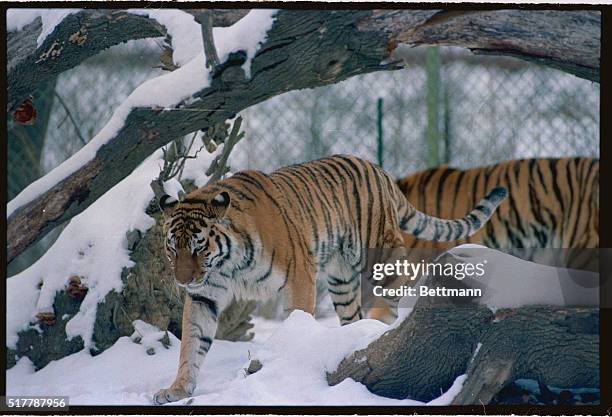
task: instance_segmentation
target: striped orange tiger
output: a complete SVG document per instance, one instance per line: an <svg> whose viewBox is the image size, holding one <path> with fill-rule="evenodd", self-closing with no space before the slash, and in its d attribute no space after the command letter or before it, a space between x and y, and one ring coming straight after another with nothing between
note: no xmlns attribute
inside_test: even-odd
<svg viewBox="0 0 612 417"><path fill-rule="evenodd" d="M462 217L470 210L470 206L484 196L487 189L494 185L505 187L509 193L509 198L501 204L484 228L471 236L455 242L430 242L405 234L405 243L410 248L450 248L463 243L474 243L502 250L538 248L566 248L564 259L556 259L557 264L562 260L566 266L579 269L598 270L597 251L581 251L580 248L597 248L599 244L599 159L576 157L575 158L510 160L489 166L463 170L443 166L418 172L396 182L404 195L417 209L442 218ZM549 255L540 251L528 251L520 250L514 253L529 260L542 261L537 255ZM386 308L372 310L369 317L387 320L392 317Z"/></svg>
<svg viewBox="0 0 612 417"><path fill-rule="evenodd" d="M213 341L219 314L233 297L240 299L266 299L284 292L289 310L300 309L313 314L315 306L315 279L320 278L327 282L333 304L342 324L350 323L361 318L360 276L365 266L364 248L391 248L403 246L404 231L425 240L461 239L474 234L488 219L506 195L506 190L498 187L492 189L468 216L455 220L444 220L429 216L415 209L406 199L390 175L374 164L351 156L336 155L332 157L280 169L270 174L254 171L241 171L230 177L192 192L180 203L168 204L169 197L165 196L159 201L165 213L166 254L175 272L176 283L188 290L183 314L181 351L177 376L171 387L155 393L154 402L160 404L175 401L193 394L201 364Z"/></svg>
<svg viewBox="0 0 612 417"><path fill-rule="evenodd" d="M419 172L397 181L400 190L417 209L442 218L460 217L469 211L471 205L483 197L492 185L505 187L509 192L509 197L499 208L485 227L475 234L457 242L426 242L407 235L406 242L409 247L429 247L448 248L464 242L481 244L488 247L501 249L518 248L597 248L599 244L599 159L577 157L576 158L511 160L480 168L461 170L443 166Z"/></svg>

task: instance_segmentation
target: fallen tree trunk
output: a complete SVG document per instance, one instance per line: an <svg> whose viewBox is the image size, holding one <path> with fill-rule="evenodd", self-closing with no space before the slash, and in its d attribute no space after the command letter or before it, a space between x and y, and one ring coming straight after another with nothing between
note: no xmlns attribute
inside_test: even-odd
<svg viewBox="0 0 612 417"><path fill-rule="evenodd" d="M483 335L480 349L468 367L467 378L460 393L455 397L453 404L487 404L507 384L517 379L533 379L551 386L567 388L599 388L599 310L594 308L573 308L527 307L519 310L501 310L494 314L492 324Z"/></svg>
<svg viewBox="0 0 612 417"><path fill-rule="evenodd" d="M502 388L517 379L533 379L552 386L566 388L599 387L599 310L595 308L574 308L543 306L532 306L515 309L501 309L494 313L483 305L455 305L447 300L441 303L419 300L413 311L398 327L391 330L365 348L346 357L334 372L328 375L329 385L336 385L348 377L362 383L372 392L378 395L400 399L409 398L427 402L436 398L449 389L458 376L468 373L460 392L453 401L454 405L489 404Z"/></svg>
<svg viewBox="0 0 612 417"><path fill-rule="evenodd" d="M281 10L276 15L273 27L252 62L251 78L247 79L242 68L246 58L244 53L235 53L217 68L209 86L193 94L191 98L171 109L151 108L133 108L114 137L98 149L94 157L59 183L50 183L42 192L11 208L7 223L7 262L11 261L54 228L80 213L127 175L155 150L176 138L197 130L207 128L232 117L245 108L287 91L321 86L338 82L358 74L401 68L392 53L400 42L415 45L449 45L464 46L478 52L515 56L549 65L594 80L598 80L600 47L600 16L599 12L515 10L448 12L443 10L313 11ZM110 37L114 26L108 28ZM578 23L580 31L573 30Z"/></svg>
<svg viewBox="0 0 612 417"><path fill-rule="evenodd" d="M434 13L421 24L411 26L406 24L406 11L377 11L373 23L396 33L396 41L414 46L421 45L430 45L453 46L468 48L475 54L500 55L510 56L555 68L589 80L599 82L601 21L601 13L594 11L570 11L509 9L505 10L441 10Z"/></svg>
<svg viewBox="0 0 612 417"><path fill-rule="evenodd" d="M175 286L173 272L168 266L163 253L164 238L162 230L161 215L154 203L149 205L148 214L156 219L156 224L142 236L136 231L128 235L128 247L131 252L131 258L135 263L134 267L124 269L122 273L123 289L121 293L110 292L97 307L93 338L95 345L91 350L92 354L96 355L111 347L119 337L132 335L135 329L132 324L135 320L140 320L172 333L180 339L181 331L184 291ZM57 293L53 307L53 314L39 315L37 328L30 328L18 333L17 349L7 349L7 367L12 367L20 357L27 356L38 370L50 362L79 351L85 347L80 336L68 341L65 330L67 322L77 314L88 289L81 285L79 277L74 277L65 290ZM253 326L250 322L251 315L257 304L252 301L234 301L221 315L216 338L226 340L250 340L252 333L247 333Z"/></svg>

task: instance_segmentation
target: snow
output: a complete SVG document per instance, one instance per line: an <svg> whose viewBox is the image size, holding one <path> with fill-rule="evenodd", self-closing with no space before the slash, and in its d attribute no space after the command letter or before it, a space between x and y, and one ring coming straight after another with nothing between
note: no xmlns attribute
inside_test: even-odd
<svg viewBox="0 0 612 417"><path fill-rule="evenodd" d="M273 25L276 10L257 9L250 12L234 25L230 27L213 27L213 40L221 63L226 61L230 53L242 50L247 52L247 60L242 66L247 78L251 77L251 62L262 43L266 41L267 33ZM200 25L196 22L193 16L180 10L129 9L130 13L147 16L165 26L172 39L173 57L175 64L182 65L188 62L203 51L203 44Z"/></svg>
<svg viewBox="0 0 612 417"><path fill-rule="evenodd" d="M272 27L277 10L256 9L250 12L234 25L230 27L213 28L213 36L220 62L225 62L231 53L236 51L243 50L247 52L247 60L242 66L248 80L251 78L251 63L256 53L267 38L267 33Z"/></svg>
<svg viewBox="0 0 612 417"><path fill-rule="evenodd" d="M105 127L79 151L46 175L28 186L23 191L7 204L7 218L17 209L38 197L93 159L100 148L118 134L132 109L140 107L161 107L168 111L182 111L174 107L191 98L196 93L210 85L210 73L205 67L205 58L200 46L200 52L187 63L176 70L145 82L135 89L117 109ZM246 50L249 58L245 64L245 71L250 68L250 63L261 43L265 41L267 31L272 27L275 10L254 9L234 25L226 28L215 28L214 33L217 50L221 60L227 59L230 53L240 50ZM182 45L189 42L201 42L201 34L195 39L183 38L188 34L193 35L193 31L185 29L179 31L176 27L181 23L191 24L185 16L191 16L186 13L172 10L160 10L153 13L158 17L167 12L173 13L166 20L172 22L172 26L176 31L182 60L198 49Z"/></svg>
<svg viewBox="0 0 612 417"><path fill-rule="evenodd" d="M67 323L66 332L69 337L82 336L86 347L90 347L93 328L98 303L112 290L121 291L122 286L121 273L123 268L133 266L127 247L126 233L132 230L147 231L155 221L144 212L154 193L148 184L158 175L163 162L161 148L139 166L133 173L102 196L85 211L71 220L52 247L31 267L7 280L7 346L15 349L18 331L26 329L38 312L53 312L53 303L56 293L64 288L71 276L78 275L89 290L77 314ZM200 172L197 179L202 180L203 173L215 156L202 151L198 158L186 160L185 172ZM172 185L170 192L178 192L177 182L166 182ZM44 283L41 289L37 288L40 282Z"/></svg>
<svg viewBox="0 0 612 417"><path fill-rule="evenodd" d="M479 245L467 244L455 247L449 251L454 256L472 263L485 262L485 276L481 278L465 279L464 283L473 288L483 288L483 295L478 301L493 310L501 308L517 308L522 306L539 305L566 306L570 305L591 306L599 306L599 273L575 270L529 262L505 253Z"/></svg>
<svg viewBox="0 0 612 417"><path fill-rule="evenodd" d="M470 360L470 364L472 363L478 354L482 346L482 343L478 342L475 351L474 351Z"/></svg>
<svg viewBox="0 0 612 417"><path fill-rule="evenodd" d="M349 379L331 388L326 381L326 372L333 371L345 356L366 346L389 327L375 320L362 320L340 328L336 319L317 321L307 313L295 311L282 323L257 319L254 330L257 336L252 342L215 341L200 370L199 383L192 398L180 401L179 404L204 405L426 405L413 400L398 400L381 397L370 392L361 384ZM7 371L7 395L69 395L71 405L125 405L152 405L152 395L159 389L171 385L176 372L180 347L180 341L170 334L171 346L167 349L157 342L155 355L147 355L145 343L136 344L127 337L122 337L110 348L94 358L85 350L53 362L37 372L27 358L20 360L16 366ZM448 405L460 389L465 378L462 374L448 391L428 404L432 405ZM264 367L256 373L247 376L245 371L251 359L259 359Z"/></svg>
<svg viewBox="0 0 612 417"><path fill-rule="evenodd" d="M47 37L54 31L56 26L67 16L81 11L83 9L73 9L64 8L60 9L7 9L7 32L13 32L21 30L25 26L33 21L38 17L40 17L42 22L42 29L37 39L37 48L40 47Z"/></svg>
<svg viewBox="0 0 612 417"><path fill-rule="evenodd" d="M38 285L42 282L42 276L33 273L31 274L19 274L20 280L13 277L6 280L7 301L6 310L7 314L6 321L6 345L10 348L15 348L18 341L17 331L25 329L30 321L36 315L36 305L39 293Z"/></svg>
<svg viewBox="0 0 612 417"><path fill-rule="evenodd" d="M145 351L152 348L157 352L160 347L166 349L160 343L161 339L165 336L167 332L161 330L155 326L152 325L141 320L135 320L132 324L135 330L130 338L132 341L141 345L145 348ZM167 336L170 336L169 331Z"/></svg>
<svg viewBox="0 0 612 417"><path fill-rule="evenodd" d="M475 244L462 244L448 251L457 261L475 264L483 262L485 273L483 277L466 278L462 281L470 288L478 288L482 290L482 295L477 301L495 312L497 309L539 305L564 306L599 306L599 273L563 268L527 261L494 249ZM399 326L411 313L419 297L404 296L400 299L397 319L391 325L391 329ZM556 249L543 249L541 254L552 251ZM417 281L416 286L420 285Z"/></svg>
<svg viewBox="0 0 612 417"><path fill-rule="evenodd" d="M173 51L173 59L175 64L182 66L204 51L200 26L194 19L192 15L181 10L159 9L128 9L127 12L132 14L145 16L155 20L165 27L171 38L171 44Z"/></svg>

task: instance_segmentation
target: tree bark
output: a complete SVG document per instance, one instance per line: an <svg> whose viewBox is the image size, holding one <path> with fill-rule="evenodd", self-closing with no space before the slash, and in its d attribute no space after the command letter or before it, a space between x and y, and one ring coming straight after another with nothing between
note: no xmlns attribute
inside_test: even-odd
<svg viewBox="0 0 612 417"><path fill-rule="evenodd" d="M120 293L110 292L97 307L93 338L96 347L90 351L95 356L110 347L121 337L131 335L134 331L133 322L138 319L154 325L163 330L168 330L180 339L183 305L185 292L174 284L174 275L163 255L164 238L161 222L161 215L153 203L149 205L148 213L156 219L156 224L142 236L136 231L128 236L128 247L131 251L131 258L135 263L134 267L124 269L122 273L123 289ZM53 361L84 349L83 340L79 337L67 341L65 329L67 322L77 314L87 290L79 284L78 277L65 289L56 295L53 307L55 312L38 317L38 329L30 328L18 333L17 349L7 349L7 367L12 367L20 357L27 356L38 370ZM235 301L221 314L216 338L226 340L250 340L253 334L248 331L254 326L250 321L251 315L257 304L253 301Z"/></svg>
<svg viewBox="0 0 612 417"><path fill-rule="evenodd" d="M420 299L411 314L396 328L390 330L363 350L355 352L343 360L336 370L328 375L329 385L336 385L348 377L360 382L375 394L398 399L409 398L425 402L433 400L450 387L458 376L468 373L460 393L453 400L454 405L488 404L503 387L519 378L534 379L548 385L565 388L591 387L599 389L599 310L595 308L569 308L545 306L530 306L517 309L501 309L494 313L486 307L478 305L454 305L450 302L434 303Z"/></svg>
<svg viewBox="0 0 612 417"><path fill-rule="evenodd" d="M590 80L599 82L601 22L601 14L597 11L570 11L510 9L508 10L472 10L468 11L454 10L418 11L409 10L393 11L384 10L376 11L372 19L361 21L370 30L377 28L393 33L395 41L413 46L426 45L436 45L465 47L477 54L500 55L511 56L555 68ZM425 21L414 20L418 13L424 13Z"/></svg>
<svg viewBox="0 0 612 417"><path fill-rule="evenodd" d="M156 149L174 139L199 129L204 129L231 118L241 110L284 92L336 83L355 75L400 68L391 54L400 42L412 45L451 45L464 46L478 52L515 56L549 65L592 79L598 79L599 61L600 13L595 12L509 10L457 12L446 12L442 10L314 11L281 10L276 14L274 25L252 63L252 76L247 80L241 66L246 58L244 53L234 53L218 67L209 87L194 94L194 100L180 104L173 109L134 108L115 137L99 149L95 157L71 175L31 201L16 209L7 220L7 257L8 263L51 230L84 210L100 196L125 177ZM19 97L32 88L33 81L9 81L9 89L19 87L19 93L10 93L10 97ZM108 24L103 33L112 38L120 27ZM15 52L18 38L26 36L19 31L9 50ZM55 30L64 34L63 23ZM26 59L36 60L30 52ZM577 24L581 25L581 31L574 30Z"/></svg>

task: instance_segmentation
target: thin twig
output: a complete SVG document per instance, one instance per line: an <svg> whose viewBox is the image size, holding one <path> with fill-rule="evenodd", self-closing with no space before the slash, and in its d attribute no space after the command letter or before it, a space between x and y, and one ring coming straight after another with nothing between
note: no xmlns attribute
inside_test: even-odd
<svg viewBox="0 0 612 417"><path fill-rule="evenodd" d="M210 68L212 73L214 73L219 64L219 59L214 42L213 32L212 13L210 10L203 10L199 18L199 22L201 26L201 30L206 61L205 68Z"/></svg>
<svg viewBox="0 0 612 417"><path fill-rule="evenodd" d="M177 178L179 182L181 181L185 165L187 159L196 159L199 152L205 146L203 145L197 150L193 156L190 156L189 153L190 152L198 133L197 130L192 137L192 138L185 152L185 156L183 157L179 166L178 174Z"/></svg>
<svg viewBox="0 0 612 417"><path fill-rule="evenodd" d="M244 137L245 133L240 131L242 121L242 117L238 116L235 120L230 134L227 140L226 140L221 154L214 159L206 173L210 177L207 184L210 184L217 181L230 170L227 165L227 161L234 146Z"/></svg>
<svg viewBox="0 0 612 417"><path fill-rule="evenodd" d="M54 90L54 95L58 100L65 110L69 119L70 119L74 127L78 137L82 143L84 145L88 144L87 143L80 131L79 128L68 107L61 96L55 91Z"/></svg>

